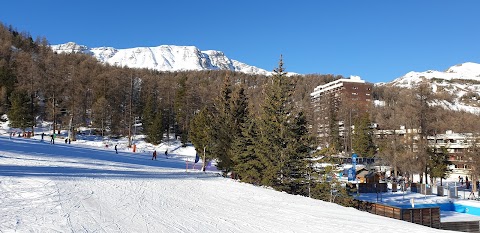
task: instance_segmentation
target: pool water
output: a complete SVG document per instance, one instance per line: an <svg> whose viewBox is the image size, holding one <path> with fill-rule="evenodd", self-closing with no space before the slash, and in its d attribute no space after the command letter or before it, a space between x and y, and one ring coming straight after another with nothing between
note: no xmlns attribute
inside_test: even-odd
<svg viewBox="0 0 480 233"><path fill-rule="evenodd" d="M415 203L414 208L423 208L440 207L441 212L442 211L452 211L460 213L466 213L478 216L480 216L480 207L468 206L456 203L452 202L454 203L444 203L424 204L416 204ZM397 207L399 207L403 209L408 209L413 207L410 205L401 205Z"/></svg>

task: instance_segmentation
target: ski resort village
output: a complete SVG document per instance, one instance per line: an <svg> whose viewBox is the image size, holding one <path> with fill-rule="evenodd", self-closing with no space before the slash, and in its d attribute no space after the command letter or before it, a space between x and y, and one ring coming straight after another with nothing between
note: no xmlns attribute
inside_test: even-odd
<svg viewBox="0 0 480 233"><path fill-rule="evenodd" d="M101 47L91 48L76 43L52 44L45 37L34 38L28 33L0 24L0 232L307 232L480 232L480 64L473 62L451 64L440 70L412 71L386 82L369 83L367 77L326 74L302 74L288 71L288 59L279 54L274 60L275 67L269 71L230 58L222 51L200 49L194 46L166 45L127 48Z"/></svg>

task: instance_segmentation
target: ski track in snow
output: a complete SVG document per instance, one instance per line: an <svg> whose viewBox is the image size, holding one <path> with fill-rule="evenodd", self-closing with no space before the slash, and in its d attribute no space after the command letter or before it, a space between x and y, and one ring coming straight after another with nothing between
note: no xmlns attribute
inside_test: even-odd
<svg viewBox="0 0 480 233"><path fill-rule="evenodd" d="M186 155L171 153L172 158L152 161L149 153L132 153L122 152L117 155L112 151L83 147L78 145L50 144L38 140L20 139L10 139L0 136L0 232L183 232L410 232L446 232L379 216L300 196L294 196L220 177L216 172L200 172L196 170L185 171L185 161L177 158L193 158L196 154Z"/></svg>

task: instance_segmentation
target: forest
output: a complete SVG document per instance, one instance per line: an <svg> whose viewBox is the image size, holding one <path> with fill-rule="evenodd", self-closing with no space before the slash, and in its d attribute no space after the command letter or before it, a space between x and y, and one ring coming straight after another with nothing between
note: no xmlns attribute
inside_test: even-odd
<svg viewBox="0 0 480 233"><path fill-rule="evenodd" d="M272 76L252 75L228 71L197 71L165 72L143 69L133 69L102 64L92 57L84 54L56 54L51 50L47 38L34 38L27 32L20 32L11 26L0 25L0 115L7 114L11 126L26 131L34 131L34 127L42 122L52 122L52 133L59 129L68 129L75 133L81 127L94 128L96 135L131 138L133 134L145 134L149 142L157 144L172 136L194 145L203 160L216 159L220 170L245 182L270 186L278 190L300 195L321 197L332 187L320 182L309 182L315 175L319 181L327 178L313 171L313 156L360 152L367 157L379 157L400 171L410 173L427 171L429 166L428 147L414 153L407 141L393 143L374 136L372 123L378 124L378 129L421 128L423 137L448 131L480 133L477 115L465 112L453 112L432 104L441 100L450 100L451 96L444 93L433 93L427 85L420 85L412 89L402 89L385 85L374 87L373 97L384 104L372 105L367 112L347 116L347 111L355 106L345 103L338 113L335 119L355 126L357 130L348 134L348 140L341 140L338 132L330 132L329 137L319 138L315 129L317 124L332 124L318 119L310 95L315 87L344 77L340 75L326 74L288 75L281 56ZM423 154L413 161L412 153ZM142 127L132 127L140 122Z"/></svg>

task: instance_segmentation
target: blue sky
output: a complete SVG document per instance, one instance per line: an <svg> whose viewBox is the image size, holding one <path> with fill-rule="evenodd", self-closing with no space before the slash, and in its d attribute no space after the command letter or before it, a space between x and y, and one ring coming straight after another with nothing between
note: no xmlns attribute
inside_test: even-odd
<svg viewBox="0 0 480 233"><path fill-rule="evenodd" d="M301 1L281 0L271 1L265 0L223 1L219 0L131 1L95 1L91 0L77 1L58 1L15 0L1 3L0 19L2 23L30 33L34 37L45 36L52 45L71 41L90 47L107 46L122 48L165 45L193 45L202 50L221 50L230 58L268 70L274 70L282 53L287 71L305 74L317 73L349 76L357 75L370 82L388 82L411 71L444 70L451 66L466 62L480 63L480 0L449 1L445 0L407 0L397 1L375 0L333 0L329 1L309 0Z"/></svg>

